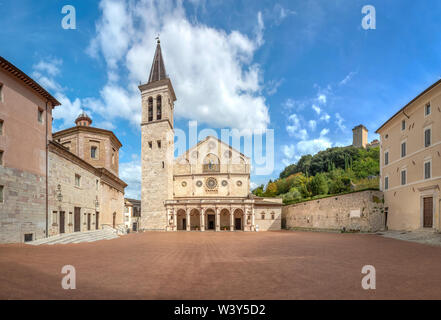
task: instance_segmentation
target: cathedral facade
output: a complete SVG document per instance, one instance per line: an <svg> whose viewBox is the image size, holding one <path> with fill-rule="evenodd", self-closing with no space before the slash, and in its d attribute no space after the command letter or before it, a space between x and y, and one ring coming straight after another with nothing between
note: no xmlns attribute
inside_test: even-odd
<svg viewBox="0 0 441 320"><path fill-rule="evenodd" d="M256 197L250 193L250 172L251 162L249 158L217 138L209 136L174 160L174 128L173 115L176 96L170 79L166 73L159 40L158 41L148 82L139 86L142 99L142 152L141 229L148 230L177 231L242 231L281 230L281 199Z"/></svg>

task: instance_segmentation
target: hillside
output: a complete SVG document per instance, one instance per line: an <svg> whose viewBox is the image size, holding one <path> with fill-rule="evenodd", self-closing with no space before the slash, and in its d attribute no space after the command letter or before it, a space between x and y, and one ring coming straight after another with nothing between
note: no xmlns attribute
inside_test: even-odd
<svg viewBox="0 0 441 320"><path fill-rule="evenodd" d="M340 147L330 148L315 155L305 155L301 157L297 163L287 166L280 174L279 179L272 181L270 180L266 186L262 185L252 191L256 196L274 197L282 197L285 204L289 204L336 194L346 193L351 191L371 188L378 189L379 183L379 147L367 149L349 146L347 147Z"/></svg>

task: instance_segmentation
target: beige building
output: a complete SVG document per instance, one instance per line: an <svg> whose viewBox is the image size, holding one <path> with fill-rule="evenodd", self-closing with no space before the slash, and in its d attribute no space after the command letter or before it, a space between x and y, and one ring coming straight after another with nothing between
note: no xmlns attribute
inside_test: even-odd
<svg viewBox="0 0 441 320"><path fill-rule="evenodd" d="M406 105L380 127L377 132L381 137L380 170L381 179L380 188L384 193L387 224L389 229L400 230L431 229L440 231L441 227L440 204L441 166L441 101L441 81L438 81L420 94Z"/></svg>
<svg viewBox="0 0 441 320"><path fill-rule="evenodd" d="M78 117L76 127L52 134L52 109L60 104L57 100L27 75L4 58L0 57L0 243L30 241L61 233L98 229L106 225L116 228L123 223L124 193L125 183L118 178L118 151L122 145L110 131L89 127L92 120L85 115ZM96 146L97 159L91 158L91 150ZM67 143L71 138L71 146Z"/></svg>
<svg viewBox="0 0 441 320"><path fill-rule="evenodd" d="M236 230L250 231L261 230L276 230L281 228L281 199L262 199L250 195L250 159L235 149L211 135L174 160L174 146L173 111L176 98L172 84L166 73L159 40L157 46L148 82L139 86L142 98L142 157L141 228L148 230L186 231L195 230L231 231Z"/></svg>

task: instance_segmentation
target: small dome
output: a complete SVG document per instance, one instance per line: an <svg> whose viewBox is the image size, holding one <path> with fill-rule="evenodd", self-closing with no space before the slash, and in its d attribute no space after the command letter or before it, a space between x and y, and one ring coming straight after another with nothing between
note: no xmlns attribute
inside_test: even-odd
<svg viewBox="0 0 441 320"><path fill-rule="evenodd" d="M88 116L86 112L82 111L75 121L75 124L78 126L90 126L92 123L92 119Z"/></svg>

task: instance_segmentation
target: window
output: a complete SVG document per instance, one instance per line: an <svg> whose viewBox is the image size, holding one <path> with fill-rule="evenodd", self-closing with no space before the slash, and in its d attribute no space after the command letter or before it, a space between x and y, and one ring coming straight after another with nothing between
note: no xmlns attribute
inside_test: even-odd
<svg viewBox="0 0 441 320"><path fill-rule="evenodd" d="M162 161L162 166L163 170L165 167L165 163L166 162Z"/></svg>
<svg viewBox="0 0 441 320"><path fill-rule="evenodd" d="M81 176L77 174L75 174L75 186L80 187L81 181Z"/></svg>
<svg viewBox="0 0 441 320"><path fill-rule="evenodd" d="M100 189L99 188L99 180L96 180L96 190Z"/></svg>
<svg viewBox="0 0 441 320"><path fill-rule="evenodd" d="M384 155L384 165L388 165L389 163L389 153L387 150Z"/></svg>
<svg viewBox="0 0 441 320"><path fill-rule="evenodd" d="M402 142L401 145L401 157L405 157L406 155L406 142Z"/></svg>
<svg viewBox="0 0 441 320"><path fill-rule="evenodd" d="M149 143L148 141L149 149L152 149L152 142L150 141Z"/></svg>
<svg viewBox="0 0 441 320"><path fill-rule="evenodd" d="M261 219L264 220L265 218L265 214L263 212L261 215Z"/></svg>
<svg viewBox="0 0 441 320"><path fill-rule="evenodd" d="M406 120L402 120L401 125L401 129L403 132L406 128Z"/></svg>
<svg viewBox="0 0 441 320"><path fill-rule="evenodd" d="M28 234L24 234L24 242L29 242L33 241L33 234L31 233L26 233Z"/></svg>
<svg viewBox="0 0 441 320"><path fill-rule="evenodd" d="M0 186L0 203L3 203L4 201L4 186Z"/></svg>
<svg viewBox="0 0 441 320"><path fill-rule="evenodd" d="M53 225L56 225L57 223L57 219L58 213L57 211L53 211L52 219Z"/></svg>
<svg viewBox="0 0 441 320"><path fill-rule="evenodd" d="M389 178L387 175L384 180L384 190L388 190L389 188Z"/></svg>
<svg viewBox="0 0 441 320"><path fill-rule="evenodd" d="M43 123L43 110L39 108L38 111L38 122Z"/></svg>
<svg viewBox="0 0 441 320"><path fill-rule="evenodd" d="M3 156L4 152L0 150L0 166L3 166Z"/></svg>
<svg viewBox="0 0 441 320"><path fill-rule="evenodd" d="M148 100L148 122L153 121L153 99L151 96Z"/></svg>
<svg viewBox="0 0 441 320"><path fill-rule="evenodd" d="M402 170L401 173L401 185L405 185L406 183L406 178L407 172L406 170Z"/></svg>
<svg viewBox="0 0 441 320"><path fill-rule="evenodd" d="M430 179L431 177L431 161L429 160L424 163L424 179Z"/></svg>
<svg viewBox="0 0 441 320"><path fill-rule="evenodd" d="M161 141L159 140L158 139L157 144L158 148L161 148Z"/></svg>
<svg viewBox="0 0 441 320"><path fill-rule="evenodd" d="M91 158L96 159L97 159L97 148L96 146L92 146L91 149Z"/></svg>
<svg viewBox="0 0 441 320"><path fill-rule="evenodd" d="M157 110L157 120L161 120L162 116L162 98L163 97L159 96L157 98L157 106L156 104Z"/></svg>
<svg viewBox="0 0 441 320"><path fill-rule="evenodd" d="M116 164L115 163L115 151L116 153L115 149L112 149L112 165Z"/></svg>
<svg viewBox="0 0 441 320"><path fill-rule="evenodd" d="M274 220L275 218L275 214L273 213L271 213L271 219Z"/></svg>
<svg viewBox="0 0 441 320"><path fill-rule="evenodd" d="M0 83L0 102L1 102L5 101L3 99L3 85L4 84Z"/></svg>
<svg viewBox="0 0 441 320"><path fill-rule="evenodd" d="M4 121L0 119L0 135L3 135L3 127Z"/></svg>
<svg viewBox="0 0 441 320"><path fill-rule="evenodd" d="M425 110L425 116L427 116L431 114L431 106L429 102L427 105L426 103Z"/></svg>
<svg viewBox="0 0 441 320"><path fill-rule="evenodd" d="M424 131L424 139L425 147L429 147L431 144L431 129L429 128Z"/></svg>

